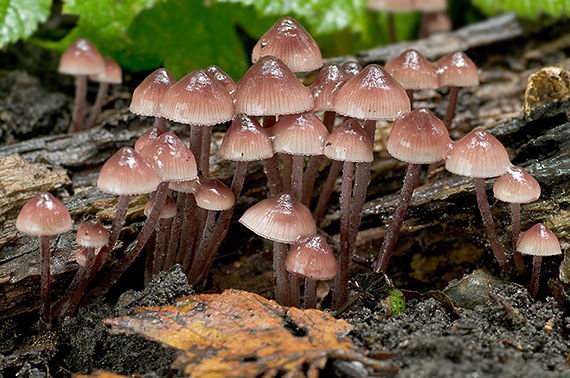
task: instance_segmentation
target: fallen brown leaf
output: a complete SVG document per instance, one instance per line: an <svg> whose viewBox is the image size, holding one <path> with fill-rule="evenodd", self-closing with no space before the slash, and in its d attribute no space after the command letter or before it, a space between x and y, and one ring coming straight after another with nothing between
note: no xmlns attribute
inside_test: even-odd
<svg viewBox="0 0 570 378"><path fill-rule="evenodd" d="M73 375L74 378L129 378L129 377L121 375L106 372L102 371L98 371L96 372L92 372L94 373L88 375L76 374Z"/></svg>
<svg viewBox="0 0 570 378"><path fill-rule="evenodd" d="M181 351L174 367L193 377L273 377L283 373L283 377L317 377L329 357L360 361L378 370L393 370L389 363L369 359L352 351L356 348L347 337L351 325L318 310L303 310L283 307L256 294L237 290L229 290L219 294L209 294L192 296L182 299L174 306L142 308L135 315L105 320L105 324L112 325L116 330L130 334L137 334Z"/></svg>

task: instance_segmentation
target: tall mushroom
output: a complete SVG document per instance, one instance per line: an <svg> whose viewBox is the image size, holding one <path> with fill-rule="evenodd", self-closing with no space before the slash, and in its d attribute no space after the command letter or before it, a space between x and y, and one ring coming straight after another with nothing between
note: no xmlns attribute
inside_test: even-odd
<svg viewBox="0 0 570 378"><path fill-rule="evenodd" d="M28 201L22 208L16 220L16 226L19 231L32 236L38 236L40 239L41 258L40 263L40 324L43 329L49 327L51 320L51 284L49 236L58 234L69 231L72 227L72 220L67 210L63 204L51 194L43 192L37 195Z"/></svg>
<svg viewBox="0 0 570 378"><path fill-rule="evenodd" d="M107 95L109 84L118 84L122 83L122 71L120 66L111 57L107 56L104 58L105 64L105 70L97 74L91 75L89 77L92 81L99 82L99 86L95 103L93 105L91 113L86 124L85 129L91 129L95 124L101 111Z"/></svg>
<svg viewBox="0 0 570 378"><path fill-rule="evenodd" d="M446 158L446 169L451 172L456 174L473 178L475 185L477 200L483 221L484 227L490 242L494 254L501 267L504 271L508 271L510 267L507 256L504 251L500 243L495 227L487 197L484 179L502 175L511 165L506 149L500 142L487 131L482 129L475 129L456 142L451 149L449 154Z"/></svg>

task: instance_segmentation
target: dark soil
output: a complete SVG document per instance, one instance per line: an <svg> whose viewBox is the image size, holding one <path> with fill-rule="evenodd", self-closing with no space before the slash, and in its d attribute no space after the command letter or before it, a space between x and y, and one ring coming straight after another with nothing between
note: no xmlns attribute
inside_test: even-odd
<svg viewBox="0 0 570 378"><path fill-rule="evenodd" d="M350 336L363 353L389 359L400 367L397 377L569 377L570 321L564 286L557 278L560 259L550 259L543 271L543 287L537 302L530 299L526 287L496 278L478 288L467 286L467 292L477 290L478 300L473 305L461 300L468 294L451 295L454 307L442 295L426 298L410 291L404 313L392 317L384 299L372 300L364 295L339 315L354 326ZM131 314L139 307L172 304L175 299L193 293L180 269L158 275L143 291L115 291L116 304L102 303L82 307L77 314L52 331L40 332L37 327L38 312L30 312L0 320L0 378L17 377L31 378L60 377L102 369L121 374L154 377L178 376L171 368L175 352L136 336L112 335L101 319ZM497 271L497 266L489 253L469 189L464 189L449 202L444 199L412 207L408 232L403 232L395 258L389 272L398 288L421 291L442 290L451 281L482 267ZM505 123L521 115L523 82L534 67L567 61L570 43L540 54L535 41L519 40L469 52L484 64L483 79L493 84L476 93L466 91L460 104L457 126L451 131L454 140L473 127L504 123L504 139L521 162L531 164L566 149L565 145L542 144L530 140L557 128L567 129L565 115L533 128L535 134L511 133ZM72 102L72 81L54 74L56 57L27 44L10 47L2 56L6 71L0 72L0 141L5 147L43 136L55 136L67 130ZM234 225L205 287L208 292L219 292L227 288L242 288L272 297L271 263L268 245ZM143 130L150 120L140 121L128 113L128 91L126 87L113 88L100 131L121 136L120 141L106 140L104 152L92 157L82 166L72 164L73 156L58 155L47 162L67 169L74 183L60 191L63 196L71 195L78 188L93 185L98 167L110 152L133 142L127 129ZM383 185L371 186L354 272L370 272L370 250L376 250L382 222L375 218L389 219L385 209L391 209L405 167L391 160L375 164L373 181L382 179ZM359 362L335 361L328 365L327 376L365 377L373 373ZM258 166L238 206L237 213L264 196L264 190L254 183L261 174ZM446 93L430 92L419 101L441 115L445 110L445 102L437 102ZM325 230L335 240L338 227L338 215L332 205ZM566 198L567 182L555 182L544 197ZM437 176L441 186L460 186L466 184L439 172ZM569 25L560 25L540 34L540 38L549 39L566 31ZM503 207L499 212L501 229L507 229L508 211ZM120 283L140 282L141 273L131 271L132 276ZM37 142L35 160L43 162L42 143ZM527 212L542 217L552 209L534 209ZM10 245L0 249L0 260L4 261L11 249ZM441 211L430 218L424 215L428 207ZM138 225L131 224L126 234L131 237ZM39 64L54 70L42 75ZM499 90L497 84L504 82L508 89ZM503 232L503 239L508 245L509 233ZM558 230L568 237L565 225ZM458 225L465 225L467 231L459 231ZM566 207L557 204L561 215ZM498 90L492 102L488 96ZM90 97L97 88L90 87ZM444 229L452 231L442 237Z"/></svg>

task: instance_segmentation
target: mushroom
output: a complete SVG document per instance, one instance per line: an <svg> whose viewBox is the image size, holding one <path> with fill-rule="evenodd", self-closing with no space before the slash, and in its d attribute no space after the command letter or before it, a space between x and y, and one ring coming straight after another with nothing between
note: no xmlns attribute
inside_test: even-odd
<svg viewBox="0 0 570 378"><path fill-rule="evenodd" d="M500 243L495 227L487 197L484 179L499 176L506 172L511 165L506 149L500 142L487 131L482 129L475 129L456 142L452 147L446 159L445 168L450 172L463 176L472 177L474 181L478 206L480 210L485 230L488 237L494 254L502 269L507 272L510 267L507 256L504 251Z"/></svg>
<svg viewBox="0 0 570 378"><path fill-rule="evenodd" d="M445 125L427 109L421 108L405 114L394 122L387 144L387 149L390 155L397 159L408 163L408 168L395 212L392 216L392 220L383 241L375 267L376 272L386 272L396 242L405 217L422 164L431 164L443 160L446 156L452 143Z"/></svg>
<svg viewBox="0 0 570 378"><path fill-rule="evenodd" d="M44 328L49 327L51 322L51 288L50 257L49 236L58 234L69 231L72 227L72 220L65 206L57 199L49 193L43 192L30 199L22 208L16 220L16 227L19 231L32 236L39 236L40 240L41 259L40 262L40 325Z"/></svg>
<svg viewBox="0 0 570 378"><path fill-rule="evenodd" d="M69 131L73 133L80 130L84 114L87 91L87 79L88 75L97 74L105 70L105 63L103 58L95 46L86 39L81 38L76 40L66 49L61 58L59 63L58 72L76 76L76 82L75 105Z"/></svg>
<svg viewBox="0 0 570 378"><path fill-rule="evenodd" d="M130 111L138 115L155 117L155 125L161 134L166 131L166 126L165 119L162 114L162 108L164 96L170 87L176 83L176 81L168 70L164 68L159 68L152 73L141 82L134 91L132 97L130 107Z"/></svg>
<svg viewBox="0 0 570 378"><path fill-rule="evenodd" d="M287 271L292 274L301 277L305 279L304 294L304 309L316 308L316 288L317 281L331 280L335 277L338 271L338 264L331 247L321 235L313 235L307 237L299 238L291 248L285 263Z"/></svg>
<svg viewBox="0 0 570 378"><path fill-rule="evenodd" d="M504 202L510 203L511 208L513 252L516 267L522 277L526 277L527 273L522 256L518 251L516 247L521 230L520 212L522 203L528 203L536 201L540 197L541 191L540 184L523 168L516 166L511 166L504 174L497 178L493 186L494 197Z"/></svg>
<svg viewBox="0 0 570 378"><path fill-rule="evenodd" d="M89 78L93 81L100 82L95 103L94 104L89 118L86 125L85 129L91 129L95 124L101 111L107 95L109 84L122 84L122 71L120 66L111 57L107 56L104 58L105 64L105 70L97 74L90 75Z"/></svg>
<svg viewBox="0 0 570 378"><path fill-rule="evenodd" d="M547 226L541 223L538 223L526 231L521 234L518 240L517 249L520 253L534 256L533 257L533 266L532 277L530 287L530 294L532 298L535 298L538 291L542 259L543 256L549 256L562 254L558 239Z"/></svg>
<svg viewBox="0 0 570 378"><path fill-rule="evenodd" d="M300 237L316 234L316 226L309 209L289 193L285 192L261 201L247 210L238 221L258 235L273 241L273 264L275 288L275 297L277 302L282 305L289 305L289 287L287 273L285 269L285 263L287 252L287 243L293 243Z"/></svg>

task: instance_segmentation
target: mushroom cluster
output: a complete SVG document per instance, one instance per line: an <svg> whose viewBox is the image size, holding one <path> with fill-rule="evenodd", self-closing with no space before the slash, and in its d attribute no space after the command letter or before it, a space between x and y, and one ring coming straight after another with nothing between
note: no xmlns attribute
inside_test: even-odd
<svg viewBox="0 0 570 378"><path fill-rule="evenodd" d="M25 205L17 221L18 230L41 237L42 262L41 319L45 326L74 312L81 300L94 300L103 296L147 246L145 280L180 263L195 286L204 280L228 231L251 161L264 161L268 197L248 209L238 220L250 231L273 242L273 269L276 301L284 305L301 306L300 294L303 287L305 308L317 307L316 281L334 279L331 308L338 309L346 302L351 264L370 177L377 121L394 121L387 145L389 155L409 164L399 200L373 268L378 272L386 272L418 178L421 165L444 162L448 172L473 178L484 226L497 261L506 272L510 270L510 259L499 241L486 195L485 178L501 176L494 185L495 198L512 203L514 256L521 276L527 275L521 254L548 255L558 253L552 235L540 225L540 241L528 231L520 237L520 204L538 199L541 187L521 168L512 166L504 146L486 130L476 129L454 143L448 133L457 100L458 87L478 84L477 68L463 52L453 52L432 63L415 50L407 50L383 67L373 64L362 68L357 62L324 66L319 48L307 31L289 16L279 20L260 40L251 53L253 65L237 83L217 66L190 72L177 82L164 67L152 73L134 90L130 110L135 114L155 118L155 126L141 136L132 148L123 146L102 167L97 184L99 190L119 196L116 214L109 231L98 222L88 221L79 228L77 260L81 267L64 296L52 306L49 291L49 235L70 230L71 221L62 204L48 194L42 194ZM71 130L79 130L86 75L102 83L96 107L100 107L106 85L120 80L120 67L94 52L87 41L78 40L62 58L61 72L78 74L78 104ZM117 264L100 279L98 286L87 290L118 245L131 195L149 194L145 212L147 219L134 242L125 249ZM218 151L219 156L236 164L230 188L211 175L210 164L212 126L231 122ZM338 176L341 175L340 212L340 244L331 246L318 230ZM426 108L413 109L413 90L434 89L450 85L449 108L443 122ZM189 146L167 128L170 121L189 125ZM315 183L326 158L330 167L319 198L313 198ZM321 69L310 88L302 84L294 74ZM534 297L538 288L540 257L535 257L531 290ZM81 71L69 62L74 57L79 67L107 67L106 71ZM339 115L346 118L335 127ZM89 125L97 119L93 111ZM48 218L56 223L46 225Z"/></svg>

